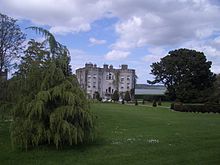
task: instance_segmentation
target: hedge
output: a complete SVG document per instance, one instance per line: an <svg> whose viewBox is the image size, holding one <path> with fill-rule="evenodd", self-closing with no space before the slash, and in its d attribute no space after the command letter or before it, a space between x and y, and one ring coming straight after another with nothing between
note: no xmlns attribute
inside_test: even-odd
<svg viewBox="0 0 220 165"><path fill-rule="evenodd" d="M135 95L135 99L147 101L153 102L155 99L157 101L161 99L161 101L170 101L169 97L164 95Z"/></svg>
<svg viewBox="0 0 220 165"><path fill-rule="evenodd" d="M188 104L176 103L173 105L175 106L170 109L174 108L173 109L173 110L181 112L196 112L207 113L205 112L209 113L211 112L216 113L220 113L220 104Z"/></svg>

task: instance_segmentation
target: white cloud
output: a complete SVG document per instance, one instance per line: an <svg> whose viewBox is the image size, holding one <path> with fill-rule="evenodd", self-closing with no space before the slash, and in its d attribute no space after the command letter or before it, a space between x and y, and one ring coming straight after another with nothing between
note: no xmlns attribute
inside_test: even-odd
<svg viewBox="0 0 220 165"><path fill-rule="evenodd" d="M119 60L127 58L130 53L130 52L127 51L113 50L109 52L105 55L105 59L110 60Z"/></svg>
<svg viewBox="0 0 220 165"><path fill-rule="evenodd" d="M143 46L147 44L156 45L167 45L180 43L195 38L199 39L207 37L213 34L216 30L220 28L219 16L220 14L220 8L217 3L211 3L211 0L157 0L159 1L151 0L119 0L89 0L63 0L59 1L55 0L7 0L1 0L0 10L5 13L16 17L30 20L41 25L47 25L51 26L51 31L57 33L62 33L88 31L91 29L91 23L97 20L107 17L116 17L120 20L115 27L115 30L119 37L113 46L116 48L126 49Z"/></svg>
<svg viewBox="0 0 220 165"><path fill-rule="evenodd" d="M103 59L102 55L93 55L83 50L79 49L70 49L71 60L71 64L73 71L79 68L82 68L85 64L86 63L90 63L90 62L94 64L101 65L103 65L104 57Z"/></svg>
<svg viewBox="0 0 220 165"><path fill-rule="evenodd" d="M159 47L152 47L148 49L149 52L147 56L146 54L143 58L144 61L150 64L152 64L154 62L158 62L162 57L167 56L165 55L169 53L166 51L166 50Z"/></svg>
<svg viewBox="0 0 220 165"><path fill-rule="evenodd" d="M1 0L1 4L0 8L1 12L3 12L17 18L27 19L37 24L43 25L47 25L51 26L51 32L60 33L75 32L84 31L88 31L92 28L90 24L94 21L104 17L107 15L108 7L110 2L106 1L92 0L88 1L84 0L59 0L61 1L53 0L13 0Z"/></svg>
<svg viewBox="0 0 220 165"><path fill-rule="evenodd" d="M91 45L101 45L106 43L106 40L100 40L93 37L89 38L89 43L90 41Z"/></svg>
<svg viewBox="0 0 220 165"><path fill-rule="evenodd" d="M49 25L51 32L64 34L68 33L85 32L90 31L93 27L91 24L98 20L108 17L113 17L117 18L117 22L113 26L117 37L111 47L111 49L104 57L98 56L101 64L105 59L110 60L115 60L126 59L132 50L141 47L146 47L146 56L139 58L146 61L154 61L167 54L166 50L170 50L183 47L204 51L208 59L213 61L213 70L220 71L220 65L218 61L220 61L220 23L219 19L220 11L220 3L216 0L156 0L88 0L43 0L1 0L0 11L13 17L30 20L34 23L41 25ZM94 56L83 56L81 60L79 55L77 61L82 63L81 66L87 61L94 59ZM91 45L103 44L107 41L94 38L90 38ZM90 37L95 34L89 34ZM160 51L158 47L162 49Z"/></svg>

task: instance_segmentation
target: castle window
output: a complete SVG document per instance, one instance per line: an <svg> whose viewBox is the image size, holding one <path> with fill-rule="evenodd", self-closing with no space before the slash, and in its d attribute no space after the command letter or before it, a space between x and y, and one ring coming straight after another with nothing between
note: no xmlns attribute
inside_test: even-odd
<svg viewBox="0 0 220 165"><path fill-rule="evenodd" d="M113 74L110 72L106 75L106 80L113 80L114 78Z"/></svg>
<svg viewBox="0 0 220 165"><path fill-rule="evenodd" d="M111 93L111 87L109 87L108 90L109 93Z"/></svg>

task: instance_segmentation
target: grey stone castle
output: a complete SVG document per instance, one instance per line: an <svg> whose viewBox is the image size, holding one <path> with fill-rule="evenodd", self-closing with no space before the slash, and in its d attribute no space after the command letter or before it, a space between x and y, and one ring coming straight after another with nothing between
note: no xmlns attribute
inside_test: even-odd
<svg viewBox="0 0 220 165"><path fill-rule="evenodd" d="M115 90L119 90L120 98L124 98L123 97L126 91L129 91L131 94L134 93L135 83L135 70L133 69L128 69L128 65L120 65L122 66L118 69L114 69L112 65L109 66L106 64L103 65L103 68L97 67L97 65L95 64L89 63L84 65L86 66L84 67L76 70L76 75L79 83L82 89L86 92L88 97L93 98L95 98L97 91L100 95L100 97L104 98L109 99L114 92Z"/></svg>

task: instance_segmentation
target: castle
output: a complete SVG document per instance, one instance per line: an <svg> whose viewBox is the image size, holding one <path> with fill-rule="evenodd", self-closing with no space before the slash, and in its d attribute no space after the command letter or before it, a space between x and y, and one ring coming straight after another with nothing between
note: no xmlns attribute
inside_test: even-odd
<svg viewBox="0 0 220 165"><path fill-rule="evenodd" d="M126 91L130 91L131 95L135 92L134 91L136 79L135 70L133 69L128 69L128 65L123 65L118 69L112 67L114 66L110 65L104 64L102 68L96 66L98 65L90 63L86 63L84 67L76 70L76 75L79 83L82 89L86 92L88 97L93 98L95 98L97 93L98 92L101 98L110 99L115 90L118 90L119 94L122 99Z"/></svg>

